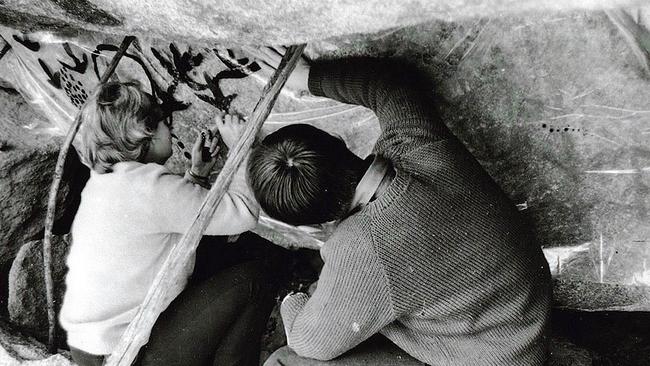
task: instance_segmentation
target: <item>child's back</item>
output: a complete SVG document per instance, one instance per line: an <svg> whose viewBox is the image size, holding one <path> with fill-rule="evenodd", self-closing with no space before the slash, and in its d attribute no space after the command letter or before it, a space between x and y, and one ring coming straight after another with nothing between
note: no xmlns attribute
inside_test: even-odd
<svg viewBox="0 0 650 366"><path fill-rule="evenodd" d="M71 230L73 241L67 261L66 290L60 315L61 326L67 331L67 340L75 358L90 356L100 358L111 353L128 325L135 316L169 253L193 221L208 193L208 176L216 161L217 139L213 137L218 129L226 146L232 146L243 126L238 117L228 116L220 117L214 132L205 130L195 142L192 152L192 165L183 177L173 174L163 165L171 155L171 123L154 97L142 91L137 83L130 82L122 83L112 82L102 86L82 109L83 128L81 132L84 149L82 156L93 171L82 193L80 205ZM241 166L204 232L209 235L224 235L239 234L256 226L259 207L245 181L245 167ZM194 253L190 253L184 272L167 292L166 307L184 290L194 267ZM215 334L211 334L206 342L193 332L182 341L213 348L203 356L213 359ZM217 292L222 285L218 280L227 277L228 268L210 278L214 283L208 289ZM201 298L200 294L183 296L177 303L191 302ZM221 300L234 307L241 307L230 300L243 298L239 296L224 296ZM209 145L209 159L201 158L201 150L205 144ZM193 315L178 311L176 316L189 317ZM209 312L214 310L207 305L202 309L193 309ZM256 281L249 272L250 277L241 282ZM187 330L200 333L203 328ZM221 322L220 316L211 317ZM222 327L213 325L217 331Z"/></svg>
<svg viewBox="0 0 650 366"><path fill-rule="evenodd" d="M73 245L67 260L69 271L66 281L67 288L60 319L68 334L68 343L87 352L100 355L110 353L138 309L158 272L172 247L190 225L208 191L203 188L169 172L165 167L154 163L123 162L114 165L112 173L98 174L93 172L82 193L82 200L72 228ZM256 207L243 178L244 171L240 171L205 232L212 235L226 235L240 233L255 226L257 214L248 207ZM194 260L193 255L186 266L185 275L168 291L167 305L182 291L193 268Z"/></svg>

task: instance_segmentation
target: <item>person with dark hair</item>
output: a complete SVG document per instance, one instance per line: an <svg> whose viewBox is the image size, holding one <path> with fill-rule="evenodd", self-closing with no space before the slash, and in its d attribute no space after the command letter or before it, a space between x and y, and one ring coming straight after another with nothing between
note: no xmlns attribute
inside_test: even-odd
<svg viewBox="0 0 650 366"><path fill-rule="evenodd" d="M294 225L306 225L326 222L338 219L346 215L353 197L355 188L366 167L364 163L348 149L343 141L315 127L303 123L284 127L268 137L258 148L253 150L249 159L251 176L255 177L250 182L259 202L263 202L268 214L278 219Z"/></svg>
<svg viewBox="0 0 650 366"><path fill-rule="evenodd" d="M371 156L364 160L355 156L335 137L309 126L290 126L268 135L250 156L248 180L263 210L276 218L296 224L306 224L329 220L340 220L339 227L320 249L324 264L316 289L311 294L299 293L289 294L282 302L281 313L290 349L277 350L265 365L301 364L300 356L328 361L341 356L344 364L348 352L378 332L418 361L433 365L543 365L547 357L549 321L552 292L550 272L540 247L513 203L441 120L422 74L405 64L377 59L344 59L298 65L286 85L296 90L368 107L376 113L382 129ZM280 56L268 48L261 60L265 67L276 67ZM397 359L388 357L382 361L386 364L395 364Z"/></svg>

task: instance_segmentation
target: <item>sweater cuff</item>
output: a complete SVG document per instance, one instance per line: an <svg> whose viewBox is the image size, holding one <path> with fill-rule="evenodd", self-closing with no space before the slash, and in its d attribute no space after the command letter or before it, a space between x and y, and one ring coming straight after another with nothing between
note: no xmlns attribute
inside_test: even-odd
<svg viewBox="0 0 650 366"><path fill-rule="evenodd" d="M191 172L191 168L186 170L184 177L186 180L192 183L197 184L204 188L209 189L207 190L211 189L211 185L208 177L201 177L197 176Z"/></svg>
<svg viewBox="0 0 650 366"><path fill-rule="evenodd" d="M310 68L308 78L308 88L310 93L316 96L325 97L322 87L322 83L323 77L326 73L325 68L320 64L313 64Z"/></svg>
<svg viewBox="0 0 650 366"><path fill-rule="evenodd" d="M280 308L282 319L287 337L289 339L290 332L293 327L294 320L297 316L302 310L307 303L309 299L308 295L304 293L296 293L292 294L288 294L283 300Z"/></svg>

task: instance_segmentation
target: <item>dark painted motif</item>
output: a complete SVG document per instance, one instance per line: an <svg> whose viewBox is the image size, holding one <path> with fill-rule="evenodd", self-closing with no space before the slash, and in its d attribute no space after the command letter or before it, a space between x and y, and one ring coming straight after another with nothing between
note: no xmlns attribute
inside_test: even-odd
<svg viewBox="0 0 650 366"><path fill-rule="evenodd" d="M185 83L194 90L199 91L206 89L206 85L201 84L192 79L189 74L194 68L200 66L203 61L204 57L202 54L198 53L194 55L191 49L181 54L177 47L172 43L170 43L169 48L172 55L172 60L169 60L165 57L157 50L155 48L151 48L152 53L155 57L173 78L176 84L180 82Z"/></svg>
<svg viewBox="0 0 650 366"><path fill-rule="evenodd" d="M3 47L0 51L0 59L2 59L7 53L11 48L11 47L8 43L3 46Z"/></svg>
<svg viewBox="0 0 650 366"><path fill-rule="evenodd" d="M228 69L220 71L214 76L210 76L207 72L202 73L206 83L201 83L190 76L192 71L202 63L204 59L203 54L199 53L194 54L191 49L185 52L181 53L173 43L168 46L172 56L171 60L168 59L160 52L154 48L151 49L152 53L173 79L171 86L174 90L179 83L183 83L187 85L195 91L199 92L207 89L211 92L212 96L207 95L200 93L194 93L198 98L203 101L214 106L221 111L228 111L232 102L236 98L237 94L227 95L224 94L219 84L221 80L228 79L236 79L243 78L261 69L258 64L254 62L250 62L247 58L236 59L231 50L226 50L228 56L221 55L218 50L212 50Z"/></svg>
<svg viewBox="0 0 650 366"><path fill-rule="evenodd" d="M61 68L61 83L63 88L71 102L74 106L80 109L83 105L88 97L87 92L80 81L76 80L73 74L66 68Z"/></svg>
<svg viewBox="0 0 650 366"><path fill-rule="evenodd" d="M39 57L38 61L45 74L46 74L48 78L47 81L54 87L58 89L61 89L60 75L60 71L52 72L51 70L47 64L41 59Z"/></svg>
<svg viewBox="0 0 650 366"><path fill-rule="evenodd" d="M17 35L13 35L13 39L28 49L34 52L38 52L40 48L40 44L38 42L34 42L30 40L29 39L26 35L19 34Z"/></svg>
<svg viewBox="0 0 650 366"><path fill-rule="evenodd" d="M67 42L62 45L67 55L73 60L74 66L72 66L59 60L59 62L63 67L81 74L85 73L86 69L88 65L88 58L86 54L82 54L82 60L76 57L76 56L71 49L70 45Z"/></svg>
<svg viewBox="0 0 650 366"><path fill-rule="evenodd" d="M211 78L206 72L204 75L207 85L213 95L212 97L200 94L196 94L198 98L214 106L223 111L227 111L232 101L236 98L237 94L228 95L224 95L219 85L220 80L227 79L236 79L243 78L251 74L260 70L260 66L256 62L249 63L249 58L236 59L232 51L227 49L228 56L222 56L218 50L212 49L217 56L229 69L221 71Z"/></svg>
<svg viewBox="0 0 650 366"><path fill-rule="evenodd" d="M541 127L551 133L566 132L586 132L586 130L585 129L574 126L569 125L561 126L556 126L543 123Z"/></svg>
<svg viewBox="0 0 650 366"><path fill-rule="evenodd" d="M179 85L185 85L193 91L196 98L224 112L229 111L232 103L238 94L226 95L220 85L220 81L228 79L242 79L260 70L260 66L247 58L237 58L232 50L206 50L197 52L188 47L184 52L175 43L170 43L167 49L147 48L152 53L144 53L140 45L136 45L124 54L124 60L134 61L147 79L148 87L167 113L172 116L172 112L186 110L194 100L180 100L176 97ZM99 80L104 71L105 64L99 61L103 57L111 57L119 49L115 44L99 43L92 52L86 52L66 42L59 45L47 45L51 47L61 47L54 58L47 58L43 53L37 60L47 82L53 87L62 91L73 106L79 109L84 105L93 86L93 80ZM31 52L38 52L43 49L40 44L29 39L28 35L14 34L13 39ZM185 158L191 159L187 146L174 134L175 143ZM207 57L211 57L211 61L222 64L222 68L203 67ZM151 76L155 74L159 76L161 72L169 75L165 82ZM4 48L1 55L7 52Z"/></svg>

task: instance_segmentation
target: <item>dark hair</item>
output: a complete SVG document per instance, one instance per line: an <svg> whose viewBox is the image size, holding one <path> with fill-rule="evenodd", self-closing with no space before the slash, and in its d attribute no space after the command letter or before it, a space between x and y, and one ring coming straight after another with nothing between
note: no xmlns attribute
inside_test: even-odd
<svg viewBox="0 0 650 366"><path fill-rule="evenodd" d="M347 214L360 175L355 166L355 157L343 141L315 127L303 123L284 127L266 137L251 153L248 164L249 181L256 198L264 211L272 217L294 225L299 225L321 223L342 218Z"/></svg>

